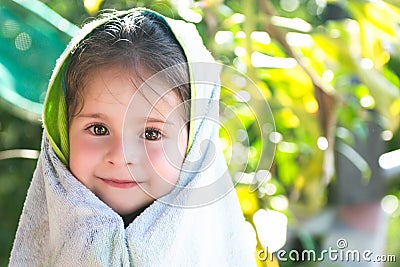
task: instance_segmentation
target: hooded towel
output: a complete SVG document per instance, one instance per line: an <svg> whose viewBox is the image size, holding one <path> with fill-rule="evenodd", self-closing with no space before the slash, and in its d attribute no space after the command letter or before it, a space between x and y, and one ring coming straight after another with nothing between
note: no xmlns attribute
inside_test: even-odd
<svg viewBox="0 0 400 267"><path fill-rule="evenodd" d="M40 157L29 189L20 220L10 259L10 266L255 266L255 237L250 225L245 222L219 143L218 106L220 86L218 66L203 44L194 25L181 21L166 18L152 11L141 9L135 9L129 11L116 13L112 16L121 16L134 12L150 13L157 16L169 26L185 53L189 66L191 85L191 114L188 150L182 168L189 171L182 171L176 187L168 194L155 201L125 228L122 218L76 179L68 169L68 159L69 155L66 107L62 85L62 71L73 48L95 28L108 21L111 17L94 21L84 26L80 33L74 38L58 60L49 84L43 118L45 127Z"/></svg>

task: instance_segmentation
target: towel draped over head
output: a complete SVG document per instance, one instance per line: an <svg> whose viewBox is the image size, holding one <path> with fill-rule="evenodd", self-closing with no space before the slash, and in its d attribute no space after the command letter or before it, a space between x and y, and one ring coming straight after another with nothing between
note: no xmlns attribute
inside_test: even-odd
<svg viewBox="0 0 400 267"><path fill-rule="evenodd" d="M26 199L11 254L10 266L255 266L255 237L251 227L244 219L222 152L218 144L219 136L218 114L220 85L219 78L219 67L205 47L194 25L185 22L166 18L148 9L134 9L123 12L117 12L112 15L86 24L65 50L58 60L49 84L43 117L45 130L43 136L41 152ZM188 149L177 185L171 192L152 203L135 220L125 227L122 218L76 179L68 169L69 156L67 111L62 83L63 70L74 47L97 27L105 23L114 16L123 16L133 12L156 15L171 29L187 58L190 74L191 92L190 128Z"/></svg>

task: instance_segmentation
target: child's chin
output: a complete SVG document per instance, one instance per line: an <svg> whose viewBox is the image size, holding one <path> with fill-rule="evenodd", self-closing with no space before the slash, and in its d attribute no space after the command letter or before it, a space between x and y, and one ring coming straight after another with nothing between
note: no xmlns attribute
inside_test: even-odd
<svg viewBox="0 0 400 267"><path fill-rule="evenodd" d="M154 200L152 200L139 205L133 205L128 207L124 206L126 207L117 206L119 207L110 207L121 216L128 216L136 213L140 213L151 204Z"/></svg>

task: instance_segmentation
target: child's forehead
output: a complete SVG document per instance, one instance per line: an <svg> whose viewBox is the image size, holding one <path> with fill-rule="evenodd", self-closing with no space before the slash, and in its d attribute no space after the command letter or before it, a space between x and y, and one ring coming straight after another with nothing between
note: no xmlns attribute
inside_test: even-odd
<svg viewBox="0 0 400 267"><path fill-rule="evenodd" d="M165 105L176 106L180 104L181 102L176 92L176 89L172 87L164 76L160 75L156 75L144 69L123 68L122 66L102 66L93 69L88 72L87 78L84 86L83 87L83 96L86 102L88 99L97 100L114 99L118 102L125 102L129 100L130 102L141 101L145 101L150 104L160 106Z"/></svg>

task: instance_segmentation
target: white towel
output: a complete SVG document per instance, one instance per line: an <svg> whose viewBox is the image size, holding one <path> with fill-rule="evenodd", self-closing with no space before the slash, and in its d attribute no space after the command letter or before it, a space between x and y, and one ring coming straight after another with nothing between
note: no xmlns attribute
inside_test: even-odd
<svg viewBox="0 0 400 267"><path fill-rule="evenodd" d="M202 43L201 39L193 25L179 21L167 19L168 23L184 50L190 64L191 82L196 84L192 89L191 126L194 130L192 145L183 163L181 175L174 190L153 203L125 228L122 218L76 179L57 156L48 138L48 132L44 132L40 157L27 195L13 247L10 260L10 266L249 266L255 266L255 237L251 227L245 222L219 143L218 107L219 91L218 67ZM64 57L57 64L63 64ZM58 76L57 72L52 79Z"/></svg>

